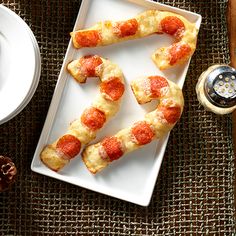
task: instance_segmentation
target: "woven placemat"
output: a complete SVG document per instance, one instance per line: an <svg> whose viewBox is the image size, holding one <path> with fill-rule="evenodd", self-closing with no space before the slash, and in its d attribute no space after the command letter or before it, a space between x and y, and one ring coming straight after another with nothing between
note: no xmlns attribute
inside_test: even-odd
<svg viewBox="0 0 236 236"><path fill-rule="evenodd" d="M76 0L3 0L3 4L17 13L29 24L37 39L40 47L42 58L42 75L37 91L28 106L16 117L10 121L0 126L0 153L12 157L18 169L18 175L17 182L11 190L0 194L0 235L101 235L236 235L234 213L234 180L235 172L232 142L231 116L220 117L205 111L198 103L195 92L195 86L199 75L209 66L216 63L229 63L228 40L226 26L226 14L227 0L201 0L197 1L187 0L166 0L161 2L195 12L199 13L204 17L199 37L197 50L193 57L184 87L185 109L181 119L171 134L165 156L149 208L142 207L87 190L34 173L29 169L32 159L46 115L62 63L69 40L69 33L72 29L80 6L80 1Z"/></svg>

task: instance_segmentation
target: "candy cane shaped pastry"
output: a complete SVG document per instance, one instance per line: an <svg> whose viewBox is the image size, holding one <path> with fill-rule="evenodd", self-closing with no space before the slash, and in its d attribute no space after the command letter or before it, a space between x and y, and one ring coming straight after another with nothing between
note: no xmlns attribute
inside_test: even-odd
<svg viewBox="0 0 236 236"><path fill-rule="evenodd" d="M174 37L175 41L171 46L158 49L152 56L154 63L162 70L166 69L170 67L184 62L191 57L194 52L196 47L198 30L192 23L182 16L174 13L155 10L148 10L131 19L123 21L116 21L118 22L108 21L100 22L89 28L72 32L71 33L73 44L75 48L103 46L123 41L140 38L157 33L160 34L165 33Z"/></svg>
<svg viewBox="0 0 236 236"><path fill-rule="evenodd" d="M174 83L160 76L151 76L149 77L140 79L132 82L131 86L135 96L139 104L147 103L154 99L158 100L157 108L153 111L145 115L144 119L133 124L131 127L123 129L116 134L110 137L108 137L96 144L88 146L82 153L83 161L91 173L95 174L103 169L112 162L119 159L125 154L133 151L151 142L152 140L161 138L165 134L171 130L180 117L184 106L184 101L181 89Z"/></svg>
<svg viewBox="0 0 236 236"><path fill-rule="evenodd" d="M96 137L96 133L101 129L107 120L116 114L119 109L121 98L124 92L124 81L123 74L119 67L111 62L98 56L94 55L95 56L86 56L79 59L80 60L75 60L68 64L67 68L70 74L80 83L84 83L87 77L99 77L101 80L100 89L100 93L91 106L83 112L80 118L71 123L67 132L52 144L46 146L40 156L43 163L51 169L55 171L58 171L64 167L73 158L78 155L81 149L81 146L87 144Z"/></svg>

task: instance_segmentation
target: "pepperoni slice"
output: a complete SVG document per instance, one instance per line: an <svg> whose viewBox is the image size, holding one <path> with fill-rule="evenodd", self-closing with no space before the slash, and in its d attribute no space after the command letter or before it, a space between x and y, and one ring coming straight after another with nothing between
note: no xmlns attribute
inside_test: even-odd
<svg viewBox="0 0 236 236"><path fill-rule="evenodd" d="M108 137L104 139L101 144L104 148L108 157L109 157L110 161L113 161L118 159L124 154L122 150L122 146L121 141L119 141L117 137Z"/></svg>
<svg viewBox="0 0 236 236"><path fill-rule="evenodd" d="M96 76L96 68L103 63L102 59L101 58L97 56L90 55L88 56L82 57L80 60L81 70L84 75L84 76L88 77L92 77Z"/></svg>
<svg viewBox="0 0 236 236"><path fill-rule="evenodd" d="M138 29L138 23L136 19L135 18L133 19L129 19L129 20L117 23L115 27L114 28L114 32L117 36L121 38L124 37L135 35Z"/></svg>
<svg viewBox="0 0 236 236"><path fill-rule="evenodd" d="M77 155L80 151L81 145L81 143L79 139L78 140L75 136L68 134L63 136L57 141L56 148L64 154L65 154L66 158L71 159Z"/></svg>
<svg viewBox="0 0 236 236"><path fill-rule="evenodd" d="M76 32L75 37L76 42L82 47L93 47L97 46L101 39L100 33L96 30L90 30L88 31L82 31Z"/></svg>
<svg viewBox="0 0 236 236"><path fill-rule="evenodd" d="M173 124L178 121L181 115L181 108L180 106L168 107L163 106L159 106L159 111L160 109L163 113L164 117L168 123Z"/></svg>
<svg viewBox="0 0 236 236"><path fill-rule="evenodd" d="M150 126L147 122L143 121L135 123L131 130L132 136L133 134L136 140L137 144L142 145L143 145L147 144L151 142L154 136L154 134Z"/></svg>
<svg viewBox="0 0 236 236"><path fill-rule="evenodd" d="M106 118L105 113L96 108L92 107L87 109L83 112L83 113L81 117L81 121L82 123L93 131L97 130L101 128L103 128L102 127L106 121Z"/></svg>
<svg viewBox="0 0 236 236"><path fill-rule="evenodd" d="M164 77L160 76L151 76L147 78L150 80L150 85L151 93L153 98L157 98L161 97L162 93L161 95L161 89L165 87L168 87L168 83L166 79Z"/></svg>
<svg viewBox="0 0 236 236"><path fill-rule="evenodd" d="M106 93L108 95L108 99L112 101L116 101L123 95L124 91L125 90L124 85L121 81L120 78L116 77L113 77L109 79L109 81L102 82L100 85L100 89L101 93Z"/></svg>
<svg viewBox="0 0 236 236"><path fill-rule="evenodd" d="M170 35L173 35L177 37L181 37L182 34L185 29L185 26L183 22L178 17L174 16L168 16L161 20L160 24L161 24L162 31Z"/></svg>
<svg viewBox="0 0 236 236"><path fill-rule="evenodd" d="M187 44L181 44L175 43L177 44L172 45L169 51L170 57L170 65L174 65L175 64L179 61L183 59L188 57L191 53L191 49L189 45Z"/></svg>

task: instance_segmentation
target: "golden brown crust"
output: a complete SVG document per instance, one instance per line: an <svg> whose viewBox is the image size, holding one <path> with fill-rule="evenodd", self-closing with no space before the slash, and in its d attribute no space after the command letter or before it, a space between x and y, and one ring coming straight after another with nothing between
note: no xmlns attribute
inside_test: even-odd
<svg viewBox="0 0 236 236"><path fill-rule="evenodd" d="M58 171L64 167L65 165L69 163L69 160L63 159L61 155L56 151L55 145L47 145L41 153L40 156L41 161L48 167L53 170L56 171Z"/></svg>

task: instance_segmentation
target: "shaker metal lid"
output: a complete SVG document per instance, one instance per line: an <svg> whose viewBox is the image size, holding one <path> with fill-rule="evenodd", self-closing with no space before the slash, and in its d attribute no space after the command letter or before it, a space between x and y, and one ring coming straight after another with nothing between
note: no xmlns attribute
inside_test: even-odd
<svg viewBox="0 0 236 236"><path fill-rule="evenodd" d="M226 65L222 65L212 70L208 75L205 81L204 87L204 91L207 98L210 102L219 107L226 108L228 108L236 105L236 71L235 69L231 67Z"/></svg>

